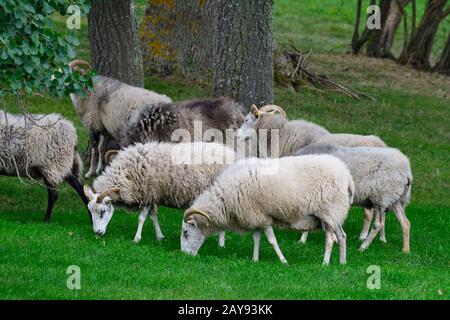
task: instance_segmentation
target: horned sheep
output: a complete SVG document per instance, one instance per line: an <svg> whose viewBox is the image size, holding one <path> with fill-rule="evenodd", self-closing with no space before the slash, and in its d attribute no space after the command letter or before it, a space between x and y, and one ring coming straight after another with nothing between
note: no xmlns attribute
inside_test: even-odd
<svg viewBox="0 0 450 320"><path fill-rule="evenodd" d="M333 234L338 238L341 264L346 262L346 236L342 228L351 203L354 186L351 175L345 164L335 157L326 155L313 156L289 157L278 159L259 159L253 158L239 161L233 166L222 172L210 187L203 192L185 212L181 237L181 250L195 256L207 237L212 234L231 230L242 233L253 230L254 247L253 260L258 261L260 230L263 231L282 263L287 262L278 245L272 227L274 225L297 230L314 229L324 226L326 239L324 263L328 265L333 244Z"/></svg>
<svg viewBox="0 0 450 320"><path fill-rule="evenodd" d="M264 130L268 131L267 146L267 156L272 157L280 157L292 155L296 151L308 145L316 143L326 143L351 147L365 146L376 147L386 147L386 144L378 137L370 135L340 134L331 133L324 128L314 123L303 120L293 120L289 121L286 117L284 110L280 107L275 105L269 105L265 106L260 109L253 105L250 112L246 117L244 123L239 129L237 135L239 139L243 140L255 137L259 139ZM276 150L271 150L271 140L275 134L278 129L278 145Z"/></svg>
<svg viewBox="0 0 450 320"><path fill-rule="evenodd" d="M0 175L15 176L28 178L37 182L42 180L48 191L48 203L44 221L49 222L51 218L53 208L58 196L57 186L65 180L79 195L86 206L88 202L83 192L83 187L79 180L82 173L82 163L77 151L77 136L76 131L72 123L57 114L39 115L35 114L17 115L0 113Z"/></svg>
<svg viewBox="0 0 450 320"><path fill-rule="evenodd" d="M157 105L161 103L170 103L172 100L167 96L141 88L135 87L105 76L95 76L93 79L94 91L84 96L73 93L69 94L77 113L85 127L89 130L91 146L91 162L89 170L85 177L89 177L95 173L99 174L103 167L104 147L106 137L110 136L116 140L120 140L125 135L128 128L127 125L135 113L150 105ZM78 59L70 62L69 66L73 71L84 72L83 67L91 69L90 64L83 60Z"/></svg>
<svg viewBox="0 0 450 320"><path fill-rule="evenodd" d="M157 143L137 144L120 151L113 159L102 175L96 178L93 184L95 192L85 185L85 192L90 201L88 205L93 217L93 228L95 233L103 235L114 212L114 205L123 206L129 210L140 209L139 225L134 239L135 243L140 241L143 226L149 211L156 231L157 240L161 240L164 236L161 231L157 217L157 206L162 205L174 208L187 208L202 191L211 184L215 176L234 161L234 151L222 144L197 142L176 144L170 143ZM220 244L223 245L223 234L220 238Z"/></svg>
<svg viewBox="0 0 450 320"><path fill-rule="evenodd" d="M355 191L353 204L362 207L375 210L375 223L369 234L370 224L373 216L366 216L360 238L363 242L360 249L365 250L370 244L376 235L381 231L381 241L386 242L384 231L385 219L385 212L389 210L393 211L401 226L403 235L403 252L408 253L410 249L409 238L410 224L404 212L405 205L409 202L413 177L411 171L410 163L407 157L397 149L387 148L357 147L353 148L321 144L323 145L311 145L297 151L293 155L327 154L335 156L342 160L349 168L355 183ZM302 234L302 240L306 242L306 235ZM373 212L370 210L365 210L365 214Z"/></svg>

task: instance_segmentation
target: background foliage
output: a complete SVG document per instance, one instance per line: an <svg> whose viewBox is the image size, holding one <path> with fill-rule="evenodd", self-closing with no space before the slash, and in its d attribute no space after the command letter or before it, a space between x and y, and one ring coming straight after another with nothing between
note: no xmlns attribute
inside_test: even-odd
<svg viewBox="0 0 450 320"><path fill-rule="evenodd" d="M80 44L74 31L66 29L62 31L55 30L51 16L56 12L64 16L70 4L78 5L82 14L86 14L89 8L88 1L84 0L69 1L65 0L0 0L0 19L1 23L0 36L0 96L10 93L15 95L30 94L34 91L41 92L47 92L59 96L67 95L72 92L80 92L92 86L91 75L81 76L77 73L70 73L67 63L76 56L75 47Z"/></svg>

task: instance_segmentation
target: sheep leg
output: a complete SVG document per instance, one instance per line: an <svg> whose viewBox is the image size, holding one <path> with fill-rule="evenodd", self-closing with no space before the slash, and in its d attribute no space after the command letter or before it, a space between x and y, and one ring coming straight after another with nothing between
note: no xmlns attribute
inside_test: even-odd
<svg viewBox="0 0 450 320"><path fill-rule="evenodd" d="M95 170L94 169L96 161L97 156L96 149L97 148L93 147L92 146L91 151L90 167L87 173L85 174L85 178L87 178L91 177L94 173Z"/></svg>
<svg viewBox="0 0 450 320"><path fill-rule="evenodd" d="M98 147L98 163L96 171L96 174L100 174L103 168L103 155L104 157L103 147L105 139L104 135L100 135Z"/></svg>
<svg viewBox="0 0 450 320"><path fill-rule="evenodd" d="M220 232L219 235L219 247L223 247L221 248L225 247L225 232Z"/></svg>
<svg viewBox="0 0 450 320"><path fill-rule="evenodd" d="M254 244L253 253L253 260L254 262L258 262L259 260L259 256L260 238L260 232L261 231L257 230L253 232L253 240Z"/></svg>
<svg viewBox="0 0 450 320"><path fill-rule="evenodd" d="M306 231L304 232L303 232L299 241L300 243L305 244L307 240L308 234L308 232Z"/></svg>
<svg viewBox="0 0 450 320"><path fill-rule="evenodd" d="M365 214L363 226L362 230L360 234L359 239L362 241L366 239L368 235L370 229L371 221L372 223L374 212L373 214L373 209L364 208L364 214Z"/></svg>
<svg viewBox="0 0 450 320"><path fill-rule="evenodd" d="M382 226L380 232L380 240L384 243L386 243L387 242L385 234L385 224L386 212L382 212L381 216Z"/></svg>
<svg viewBox="0 0 450 320"><path fill-rule="evenodd" d="M325 230L325 251L323 261L323 265L329 265L329 263L333 246L334 242L333 235L333 233L331 229L327 227Z"/></svg>
<svg viewBox="0 0 450 320"><path fill-rule="evenodd" d="M341 225L338 225L338 226L334 233L336 235L338 242L339 246L340 260L340 264L346 264L346 235Z"/></svg>
<svg viewBox="0 0 450 320"><path fill-rule="evenodd" d="M161 230L157 216L157 207L158 206L154 205L152 210L151 211L151 219L153 223L155 229L156 235L157 240L160 241L164 239L164 236Z"/></svg>
<svg viewBox="0 0 450 320"><path fill-rule="evenodd" d="M83 186L77 177L76 177L72 174L64 180L76 191L84 203L88 211L89 217L92 224L92 216L87 206L89 202L89 201L84 193L83 188Z"/></svg>
<svg viewBox="0 0 450 320"><path fill-rule="evenodd" d="M97 155L98 147L98 142L99 134L97 133L92 133L90 137L91 145L91 152L90 167L88 171L85 176L87 179L95 173L95 168L97 163L98 153Z"/></svg>
<svg viewBox="0 0 450 320"><path fill-rule="evenodd" d="M287 261L283 255L278 245L272 226L269 226L264 229L264 231L266 236L269 242L273 247L277 255L282 263L287 264Z"/></svg>
<svg viewBox="0 0 450 320"><path fill-rule="evenodd" d="M403 252L405 253L409 253L410 251L410 223L405 214L403 208L401 204L397 203L394 207L393 210L401 226L403 235Z"/></svg>
<svg viewBox="0 0 450 320"><path fill-rule="evenodd" d="M51 219L52 213L53 208L56 201L57 201L58 195L57 190L50 186L47 186L48 196L48 203L46 213L44 219L44 221L45 223L49 223Z"/></svg>
<svg viewBox="0 0 450 320"><path fill-rule="evenodd" d="M139 222L136 234L133 241L136 243L140 242L143 226L147 217L148 213L148 208L146 207L144 207L139 216Z"/></svg>
<svg viewBox="0 0 450 320"><path fill-rule="evenodd" d="M373 227L372 225L372 229L367 237L363 242L360 247L360 251L362 251L366 250L376 236L380 231L382 227L382 212L385 210L382 208L376 208L375 211L375 221Z"/></svg>

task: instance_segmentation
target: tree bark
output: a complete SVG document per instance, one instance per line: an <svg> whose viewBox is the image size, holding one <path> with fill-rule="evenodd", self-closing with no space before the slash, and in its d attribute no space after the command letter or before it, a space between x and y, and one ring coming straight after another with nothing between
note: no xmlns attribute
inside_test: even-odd
<svg viewBox="0 0 450 320"><path fill-rule="evenodd" d="M174 0L149 0L146 8L144 17L142 19L139 32L143 55L144 72L148 75L152 74L156 74L165 76L173 73L176 68L177 51L172 42L175 26L175 7Z"/></svg>
<svg viewBox="0 0 450 320"><path fill-rule="evenodd" d="M369 57L382 57L382 49L381 42L383 33L382 30L384 30L388 15L389 15L390 7L391 0L380 0L379 7L380 7L381 23L381 28L372 30L370 33L368 38L366 52Z"/></svg>
<svg viewBox="0 0 450 320"><path fill-rule="evenodd" d="M450 33L449 33L446 44L442 53L441 54L439 59L436 65L435 70L436 71L443 74L450 76Z"/></svg>
<svg viewBox="0 0 450 320"><path fill-rule="evenodd" d="M211 78L211 70L215 45L214 39L215 13L214 0L149 0L140 29L140 36L143 49L145 73L155 73L163 75L168 75L178 71L185 77L193 79L200 78Z"/></svg>
<svg viewBox="0 0 450 320"><path fill-rule="evenodd" d="M424 14L410 41L401 55L399 59L399 63L411 65L417 69L426 70L431 70L431 65L429 60L434 40L436 34L440 23L445 15L444 8L448 0L428 0Z"/></svg>
<svg viewBox="0 0 450 320"><path fill-rule="evenodd" d="M217 19L216 30L216 47L214 63L214 96L230 96L249 108L253 103L259 106L273 102L274 96L273 88L274 80L274 53L272 31L272 14L273 0L256 0L252 1L242 0L216 0Z"/></svg>
<svg viewBox="0 0 450 320"><path fill-rule="evenodd" d="M391 51L394 41L396 31L401 21L402 17L403 9L411 0L402 0L404 1L396 0L391 0L387 17L384 23L379 42L379 47L377 51L378 57L383 58L394 58ZM405 26L407 26L406 21L405 19ZM405 34L405 38L409 35ZM406 19L406 16L403 18ZM405 31L407 32L407 28Z"/></svg>
<svg viewBox="0 0 450 320"><path fill-rule="evenodd" d="M129 84L142 87L144 82L142 62L142 58L137 30L137 25L134 2L131 0L93 0L91 9L88 15L88 24L91 55L92 63L98 74L114 78Z"/></svg>

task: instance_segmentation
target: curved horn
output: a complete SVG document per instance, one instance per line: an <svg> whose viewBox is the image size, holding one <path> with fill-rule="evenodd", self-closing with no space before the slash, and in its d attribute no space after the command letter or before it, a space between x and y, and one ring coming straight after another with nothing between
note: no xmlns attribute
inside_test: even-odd
<svg viewBox="0 0 450 320"><path fill-rule="evenodd" d="M119 152L119 150L110 150L105 153L105 160L106 164L108 164L116 157Z"/></svg>
<svg viewBox="0 0 450 320"><path fill-rule="evenodd" d="M259 117L260 113L260 112L255 104L254 103L251 107L251 113L257 118Z"/></svg>
<svg viewBox="0 0 450 320"><path fill-rule="evenodd" d="M279 112L282 116L286 118L286 114L284 110L279 106L271 104L272 105L266 105L260 108L259 111L262 113L272 113Z"/></svg>
<svg viewBox="0 0 450 320"><path fill-rule="evenodd" d="M108 196L113 193L119 193L121 188L115 187L106 190L100 193L96 200L97 203L101 203L106 196Z"/></svg>
<svg viewBox="0 0 450 320"><path fill-rule="evenodd" d="M77 59L73 60L68 64L71 70L76 70L74 69L80 65L84 65L88 67L88 70L91 70L92 68L92 67L87 61L80 59Z"/></svg>
<svg viewBox="0 0 450 320"><path fill-rule="evenodd" d="M206 213L200 210L192 208L191 208L187 210L186 209L184 220L186 222L188 222L191 217L196 214L200 215L204 217L209 221L207 222L211 222L211 220L210 216Z"/></svg>

